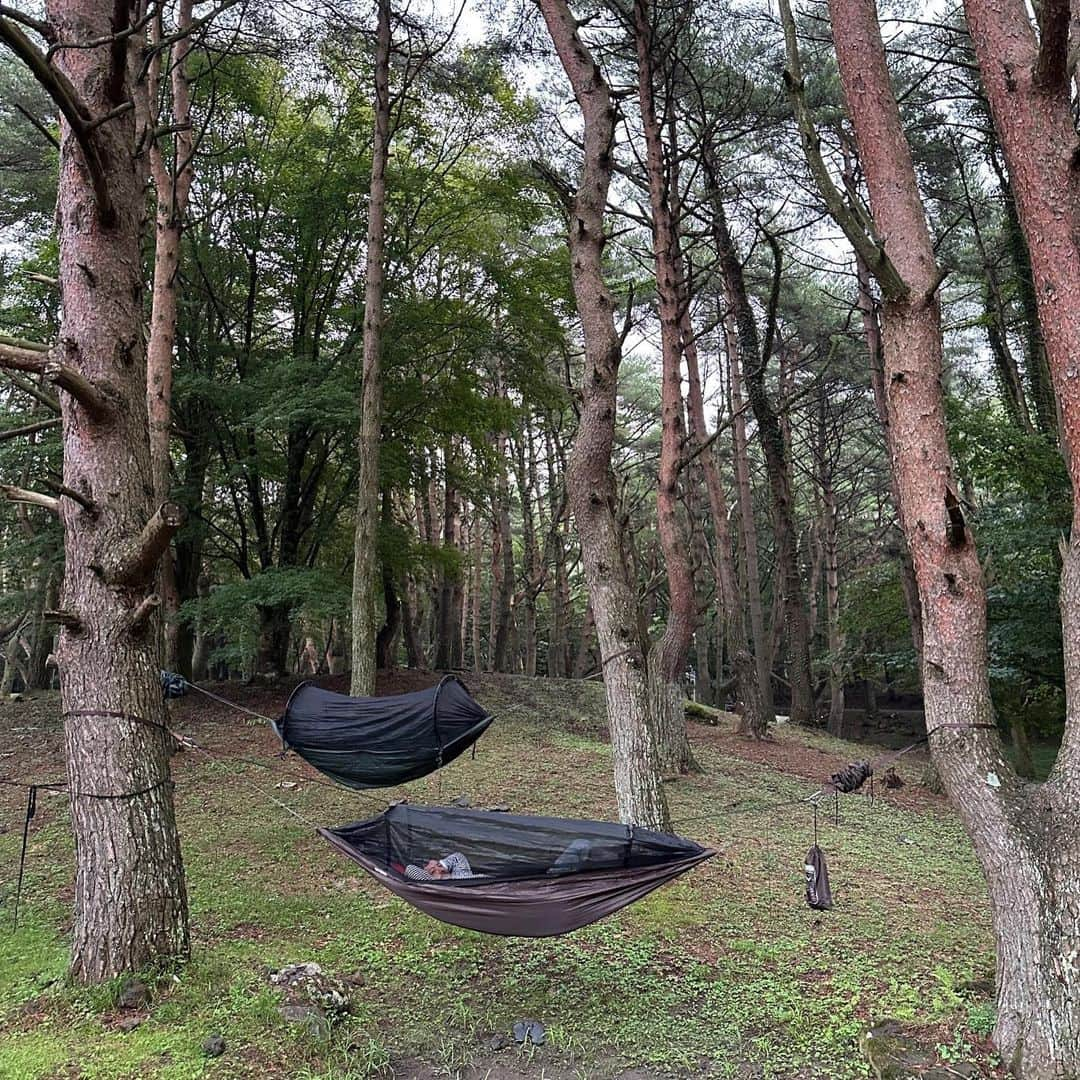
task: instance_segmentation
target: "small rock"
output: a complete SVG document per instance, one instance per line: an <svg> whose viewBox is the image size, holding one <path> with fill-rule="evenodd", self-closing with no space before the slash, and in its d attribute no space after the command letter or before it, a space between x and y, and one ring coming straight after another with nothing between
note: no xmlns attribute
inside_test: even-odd
<svg viewBox="0 0 1080 1080"><path fill-rule="evenodd" d="M224 1038L219 1034L215 1034L208 1037L204 1042L202 1046L202 1052L206 1057L215 1058L220 1057L225 1052L226 1046Z"/></svg>
<svg viewBox="0 0 1080 1080"><path fill-rule="evenodd" d="M461 808L469 808L471 804L470 800L464 795L460 795L454 799L452 805Z"/></svg>
<svg viewBox="0 0 1080 1080"><path fill-rule="evenodd" d="M142 1017L126 1017L117 1024L117 1029L124 1033L129 1033L139 1027L143 1022Z"/></svg>
<svg viewBox="0 0 1080 1080"><path fill-rule="evenodd" d="M128 977L123 980L120 988L118 1000L118 1006L122 1009L143 1009L150 1003L150 993L146 985L140 979L133 977Z"/></svg>
<svg viewBox="0 0 1080 1080"><path fill-rule="evenodd" d="M311 1005L328 1014L347 1013L350 1007L350 999L348 987L342 980L326 974L317 963L310 962L290 965L269 974L269 982L285 991L287 1005L296 1006Z"/></svg>
<svg viewBox="0 0 1080 1080"><path fill-rule="evenodd" d="M505 804L496 804L498 805L493 805L486 808L488 812L507 813L510 811L510 806Z"/></svg>
<svg viewBox="0 0 1080 1080"><path fill-rule="evenodd" d="M329 1036L329 1027L325 1013L317 1007L308 1005L284 1005L279 1008L279 1012L284 1020L298 1026L315 1041L325 1041Z"/></svg>
<svg viewBox="0 0 1080 1080"><path fill-rule="evenodd" d="M500 1033L492 1036L488 1041L489 1048L493 1051L501 1051L510 1045L510 1039L505 1035Z"/></svg>
<svg viewBox="0 0 1080 1080"><path fill-rule="evenodd" d="M535 1046L542 1046L546 1041L546 1029L539 1021L526 1019L515 1022L512 1028L514 1041L521 1046L531 1041Z"/></svg>
<svg viewBox="0 0 1080 1080"><path fill-rule="evenodd" d="M877 1080L899 1080L912 1074L921 1075L934 1061L933 1055L923 1050L905 1033L901 1024L894 1020L887 1020L863 1032L859 1039L859 1049Z"/></svg>

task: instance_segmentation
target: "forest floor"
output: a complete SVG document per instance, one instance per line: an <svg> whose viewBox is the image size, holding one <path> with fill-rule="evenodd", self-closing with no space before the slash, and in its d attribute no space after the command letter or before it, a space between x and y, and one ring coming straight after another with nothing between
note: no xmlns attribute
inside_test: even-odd
<svg viewBox="0 0 1080 1080"><path fill-rule="evenodd" d="M803 899L803 861L813 830L810 808L767 806L812 792L824 777L865 752L821 734L779 727L774 742L751 744L721 728L692 724L692 744L704 771L667 785L676 830L721 854L622 913L563 938L534 940L484 936L435 922L389 894L262 793L266 791L314 821L335 825L376 813L404 789L369 796L301 781L312 774L297 758L278 761L273 733L225 707L193 694L173 705L174 726L214 752L214 759L188 749L174 758L177 804L190 892L193 958L184 968L147 977L152 1000L140 1010L120 1009L118 984L83 990L65 982L66 933L72 899L72 852L66 797L42 792L30 831L19 930L12 931L13 898L27 792L0 786L0 1078L400 1077L490 1080L689 1076L831 1080L872 1075L859 1050L862 1032L889 1018L911 1043L909 1076L1002 1076L991 1054L993 955L986 891L969 845L948 805L921 785L924 760L912 753L898 763L903 788L842 798L839 826L823 811L819 827L836 903L832 912L813 912ZM484 675L466 682L499 720L481 740L475 760L465 757L407 790L414 803L449 801L463 794L475 805L507 804L516 812L615 818L602 688L594 683ZM42 695L0 706L0 775L27 783L63 778L57 697ZM284 1021L267 971L310 960L353 986L352 1013L322 1031ZM213 688L264 713L278 714L290 688ZM547 1045L492 1049L520 1018L545 1024ZM431 683L434 676L401 672L379 688L390 693ZM210 1059L202 1048L212 1034L224 1037L224 1054Z"/></svg>

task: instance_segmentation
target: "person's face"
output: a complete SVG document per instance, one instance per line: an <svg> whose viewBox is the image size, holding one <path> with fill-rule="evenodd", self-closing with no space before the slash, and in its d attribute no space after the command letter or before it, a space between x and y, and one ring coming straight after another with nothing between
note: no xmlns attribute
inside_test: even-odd
<svg viewBox="0 0 1080 1080"><path fill-rule="evenodd" d="M449 872L439 860L430 860L425 865L425 871L433 877L439 878L447 876Z"/></svg>

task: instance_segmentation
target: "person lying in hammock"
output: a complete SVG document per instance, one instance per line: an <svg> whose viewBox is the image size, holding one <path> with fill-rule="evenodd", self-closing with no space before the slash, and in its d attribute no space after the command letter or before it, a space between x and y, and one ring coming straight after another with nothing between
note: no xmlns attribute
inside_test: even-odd
<svg viewBox="0 0 1080 1080"><path fill-rule="evenodd" d="M408 880L418 882L428 882L435 881L445 878L457 879L477 877L472 871L466 856L460 852L454 852L438 860L430 860L422 867L411 863L405 867L404 874Z"/></svg>

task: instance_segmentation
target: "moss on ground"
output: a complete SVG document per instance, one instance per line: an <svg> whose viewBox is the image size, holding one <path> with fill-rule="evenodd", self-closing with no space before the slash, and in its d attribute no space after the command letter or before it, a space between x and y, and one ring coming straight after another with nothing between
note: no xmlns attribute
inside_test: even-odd
<svg viewBox="0 0 1080 1080"><path fill-rule="evenodd" d="M179 708L176 722L222 755L214 762L187 751L177 759L177 801L190 889L194 959L183 969L154 973L152 1003L136 1029L123 1032L117 985L84 990L67 984L65 927L71 896L71 850L65 799L46 796L31 834L20 929L11 932L11 898L21 836L21 793L5 788L0 797L0 1078L110 1078L447 1076L644 1077L667 1074L838 1079L870 1075L857 1049L859 1035L870 1023L893 1017L944 1060L972 1062L984 1077L998 1074L985 1042L993 1017L985 974L994 967L984 884L966 839L948 808L915 788L920 762L903 759L904 799L845 797L838 826L822 812L819 839L828 856L837 908L825 914L809 910L802 899L802 859L813 837L808 808L771 806L814 790L806 778L768 762L819 761L826 776L834 759L859 757L859 748L818 734L781 729L776 741L748 756L722 729L694 728L695 752L705 771L667 787L678 831L719 849L719 856L614 918L563 938L534 941L488 937L435 922L392 897L252 787L252 783L316 822L333 824L368 815L405 791L370 796L294 781L295 764L277 765L268 733L188 699ZM601 686L565 681L483 677L474 690L500 718L469 757L408 788L412 802L434 802L465 794L475 805L508 804L517 812L614 817ZM311 959L355 985L355 1008L321 1040L299 1033L279 1017L279 995L267 988L266 969ZM523 1017L542 1019L550 1033L544 1049L491 1051L490 1038ZM45 779L32 763L48 753L47 736L28 735L18 775ZM55 736L55 702L38 699L28 714ZM226 1039L222 1058L204 1058L201 1044L214 1032ZM269 771L238 760L241 755L263 759Z"/></svg>

